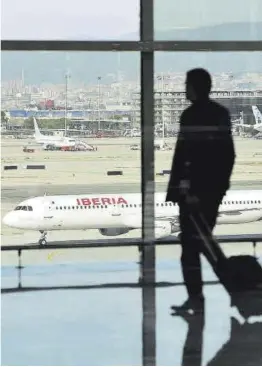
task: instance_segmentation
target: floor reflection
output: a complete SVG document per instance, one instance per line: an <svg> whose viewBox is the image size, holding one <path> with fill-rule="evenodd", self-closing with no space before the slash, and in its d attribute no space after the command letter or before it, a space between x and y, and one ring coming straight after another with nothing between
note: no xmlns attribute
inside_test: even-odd
<svg viewBox="0 0 262 367"><path fill-rule="evenodd" d="M17 287L17 271L6 267L2 273L2 283L6 288L2 293L2 365L77 365L142 365L141 349L141 325L142 311L141 290L136 284L138 276L138 264L121 262L108 264L94 263L90 266L73 264L69 265L44 267L34 267L23 269L20 288ZM157 365L262 365L262 350L261 346L262 324L260 319L248 316L262 316L262 293L258 292L240 295L232 301L223 288L216 280L208 264L203 266L204 277L207 281L204 290L206 300L204 313L200 313L195 316L189 315L171 316L170 305L183 303L186 298L186 291L181 282L181 270L178 262L170 262L157 263ZM231 308L238 305L239 312Z"/></svg>

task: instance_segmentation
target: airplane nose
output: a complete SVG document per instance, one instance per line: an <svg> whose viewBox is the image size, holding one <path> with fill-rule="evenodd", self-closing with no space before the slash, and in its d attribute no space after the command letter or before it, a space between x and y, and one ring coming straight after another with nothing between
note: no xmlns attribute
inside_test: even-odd
<svg viewBox="0 0 262 367"><path fill-rule="evenodd" d="M11 227L14 226L16 221L14 217L13 213L7 213L3 218L2 222L6 225Z"/></svg>

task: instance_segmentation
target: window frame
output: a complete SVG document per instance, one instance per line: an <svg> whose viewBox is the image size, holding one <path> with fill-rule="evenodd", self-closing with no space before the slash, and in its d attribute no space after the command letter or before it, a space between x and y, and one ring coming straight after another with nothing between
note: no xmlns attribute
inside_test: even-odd
<svg viewBox="0 0 262 367"><path fill-rule="evenodd" d="M154 195L155 187L154 154L154 119L154 53L158 51L173 52L247 52L262 51L262 41L175 41L154 41L154 0L140 0L140 41L83 41L75 40L71 41L63 40L1 40L2 51L98 51L115 51L120 52L129 51L140 52L141 57L140 61L141 73L140 77L141 87L141 179L142 205L142 221L141 258L140 277L142 284L155 284L155 250L154 227ZM155 287L142 287L143 322L142 345L143 365L156 365L156 333L155 329L156 321Z"/></svg>

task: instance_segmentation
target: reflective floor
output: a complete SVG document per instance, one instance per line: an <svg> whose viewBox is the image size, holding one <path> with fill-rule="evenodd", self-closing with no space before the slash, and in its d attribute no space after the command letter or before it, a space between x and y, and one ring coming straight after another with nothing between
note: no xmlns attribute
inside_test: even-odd
<svg viewBox="0 0 262 367"><path fill-rule="evenodd" d="M21 283L22 289L18 289L17 269L2 266L2 365L142 365L141 328L142 310L141 289L134 286L138 278L138 265L130 262L103 263L51 265L47 266L28 266L22 270ZM159 261L157 265L157 365L262 365L262 322L261 317L251 318L249 323L244 323L243 317L234 309L230 308L230 299L222 287L216 283L216 278L207 263L203 260L204 278L208 283L204 289L206 300L205 317L198 316L185 318L171 316L170 309L171 304L180 304L187 298L184 286L179 284L182 280L179 261ZM243 301L252 308L250 297ZM252 295L254 303L262 295Z"/></svg>

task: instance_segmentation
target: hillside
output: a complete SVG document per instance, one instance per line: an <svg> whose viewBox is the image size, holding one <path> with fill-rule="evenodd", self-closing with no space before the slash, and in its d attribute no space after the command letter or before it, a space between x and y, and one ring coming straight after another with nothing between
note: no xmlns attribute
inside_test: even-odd
<svg viewBox="0 0 262 367"><path fill-rule="evenodd" d="M2 52L2 80L13 80L20 77L22 69L24 69L25 81L30 84L38 84L43 82L54 83L63 83L66 67L70 69L73 81L92 82L96 81L97 76L105 77L110 73L116 73L118 67L117 54L112 52L103 53L99 52L81 53L70 53L70 61L66 61L66 54L62 52ZM156 71L175 71L184 72L191 67L200 66L206 67L212 72L231 72L235 74L245 72L262 72L262 52L250 53L191 53L190 56L186 53L172 53L158 53L156 56L156 61L155 65ZM262 33L262 22L250 25L249 23L232 23L214 26L191 29L175 29L156 33L156 39L176 40L195 40L199 39L220 40L257 40ZM121 53L121 69L127 79L139 77L139 57L138 53ZM120 38L123 39L132 39L132 33ZM83 39L83 35L75 38Z"/></svg>

